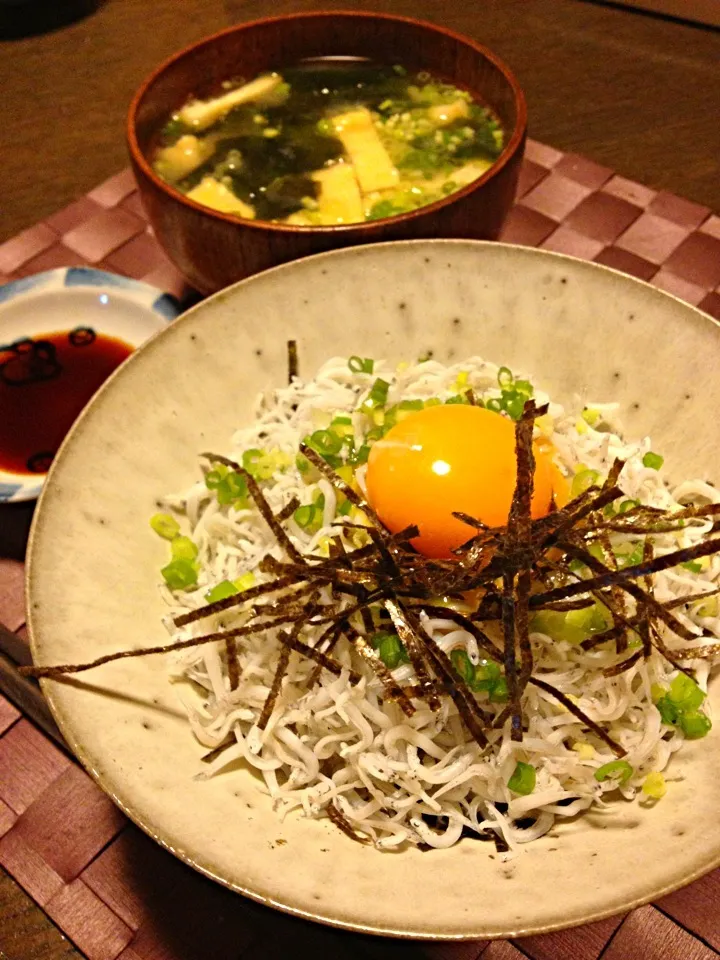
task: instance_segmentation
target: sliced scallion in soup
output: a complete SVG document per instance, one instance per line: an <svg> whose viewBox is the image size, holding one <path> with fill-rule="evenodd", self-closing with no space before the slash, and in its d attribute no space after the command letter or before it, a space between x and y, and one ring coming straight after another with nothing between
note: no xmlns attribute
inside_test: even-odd
<svg viewBox="0 0 720 960"><path fill-rule="evenodd" d="M264 74L248 82L227 82L217 97L189 101L170 118L161 133L152 156L153 168L161 177L191 199L206 206L244 218L307 226L348 224L391 217L437 201L474 181L492 165L504 146L503 130L495 114L466 91L424 73L411 74L401 66L382 66L367 61L330 58L302 63L277 73Z"/></svg>

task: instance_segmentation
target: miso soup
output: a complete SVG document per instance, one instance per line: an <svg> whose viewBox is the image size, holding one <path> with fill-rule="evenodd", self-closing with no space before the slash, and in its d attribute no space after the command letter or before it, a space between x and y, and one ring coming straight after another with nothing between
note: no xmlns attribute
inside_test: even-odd
<svg viewBox="0 0 720 960"><path fill-rule="evenodd" d="M191 99L169 119L152 154L154 171L193 201L238 217L305 226L341 225L392 217L437 201L474 181L491 166L503 149L504 135L498 117L464 90L424 73L410 73L404 68L345 58L327 58L303 63L244 82L228 81L217 96L204 100Z"/></svg>

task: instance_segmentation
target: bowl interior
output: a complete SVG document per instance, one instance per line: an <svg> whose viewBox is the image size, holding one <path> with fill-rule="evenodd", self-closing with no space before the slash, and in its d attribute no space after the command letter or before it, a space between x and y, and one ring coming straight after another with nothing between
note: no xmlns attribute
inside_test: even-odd
<svg viewBox="0 0 720 960"><path fill-rule="evenodd" d="M216 35L185 50L161 66L141 90L131 118L141 152L147 158L154 139L170 114L190 96L204 97L216 92L223 81L240 76L248 80L259 73L296 63L302 59L329 56L366 57L381 63L399 63L413 70L426 70L472 91L497 112L507 134L506 152L515 146L513 136L520 124L524 127L524 101L519 87L509 71L495 55L469 40L429 24L403 18L361 13L317 13L274 18L243 25Z"/></svg>
<svg viewBox="0 0 720 960"><path fill-rule="evenodd" d="M297 338L302 372L309 376L330 355L370 354L396 361L431 351L443 362L478 354L526 373L560 402L616 400L622 404L627 436L650 435L676 477L719 477L720 443L707 415L720 404L720 380L714 372L719 326L698 311L640 282L591 264L535 250L461 241L419 242L359 247L297 262L252 278L202 303L133 356L80 418L57 458L36 516L30 550L28 614L36 663L80 662L107 652L167 642L156 583L166 550L147 528L158 495L183 489L198 477L197 454L204 449L223 451L235 427L247 422L256 392L285 382L287 338ZM298 915L361 930L420 937L475 938L522 935L594 920L652 899L714 867L720 860L720 822L716 815L720 734L686 744L673 761L671 789L654 808L626 802L556 827L510 863L501 862L487 844L467 840L446 851L383 853L353 843L326 821L278 820L250 774L238 768L203 783L194 778L204 749L194 741L167 675L162 655L107 663L66 683L44 680L44 688L66 739L98 782L142 828L191 865L240 892ZM720 708L720 690L712 688L711 702Z"/></svg>

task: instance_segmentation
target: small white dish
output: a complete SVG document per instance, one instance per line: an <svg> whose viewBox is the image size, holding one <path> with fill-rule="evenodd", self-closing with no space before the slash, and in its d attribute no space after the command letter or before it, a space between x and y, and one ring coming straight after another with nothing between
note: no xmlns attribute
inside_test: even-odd
<svg viewBox="0 0 720 960"><path fill-rule="evenodd" d="M173 297L147 284L114 274L87 267L73 267L44 272L0 286L0 376L3 366L11 360L8 349L19 342L80 327L120 340L134 349L165 326L181 312L181 307ZM39 495L45 476L44 472L11 473L0 465L0 503L33 500Z"/></svg>

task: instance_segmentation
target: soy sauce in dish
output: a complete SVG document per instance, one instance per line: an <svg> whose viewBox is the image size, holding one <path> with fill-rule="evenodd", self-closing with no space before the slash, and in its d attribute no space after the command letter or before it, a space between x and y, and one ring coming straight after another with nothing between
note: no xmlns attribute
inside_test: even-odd
<svg viewBox="0 0 720 960"><path fill-rule="evenodd" d="M44 474L73 422L103 382L135 349L124 341L99 333L88 327L78 327L71 330L43 334L0 346L0 469L17 474Z"/></svg>

